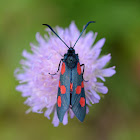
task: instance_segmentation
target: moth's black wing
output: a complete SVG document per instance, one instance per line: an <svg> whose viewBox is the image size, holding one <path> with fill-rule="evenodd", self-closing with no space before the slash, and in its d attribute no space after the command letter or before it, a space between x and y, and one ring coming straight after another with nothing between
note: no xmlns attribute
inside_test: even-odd
<svg viewBox="0 0 140 140"><path fill-rule="evenodd" d="M81 67L79 62L78 62L76 67L72 69L72 84L73 86L72 97L71 101L72 105L72 109L76 117L82 122L83 122L86 114L86 101L84 87L83 78L83 74L81 72Z"/></svg>
<svg viewBox="0 0 140 140"><path fill-rule="evenodd" d="M64 121L63 120L63 118L66 112L69 108L70 102L70 81L71 71L67 66L65 62L63 62L62 65L60 77L58 92L57 101L57 114L60 122Z"/></svg>

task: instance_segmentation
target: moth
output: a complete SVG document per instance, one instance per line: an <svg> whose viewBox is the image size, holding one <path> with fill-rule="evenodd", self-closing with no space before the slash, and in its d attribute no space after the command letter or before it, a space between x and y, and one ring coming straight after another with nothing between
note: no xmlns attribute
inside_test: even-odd
<svg viewBox="0 0 140 140"><path fill-rule="evenodd" d="M50 28L53 33L65 44L68 49L67 53L65 54L64 55L64 56L60 61L57 72L59 71L61 64L62 61L62 66L61 68L59 84L57 98L57 104L56 106L57 110L57 114L60 122L64 121L63 120L63 118L66 112L70 108L78 119L82 122L83 122L86 114L86 100L85 95L84 84L85 80L83 78L84 70L85 66L84 64L80 64L78 54L75 53L75 49L74 48L76 44L87 27L90 23L95 23L95 21L89 21L85 26L82 31L80 35L76 41L73 47L70 46L70 47L64 42L52 28L51 26L47 24L42 24ZM83 67L83 72L81 69L82 65ZM55 74L51 74L51 75L55 75L56 73Z"/></svg>

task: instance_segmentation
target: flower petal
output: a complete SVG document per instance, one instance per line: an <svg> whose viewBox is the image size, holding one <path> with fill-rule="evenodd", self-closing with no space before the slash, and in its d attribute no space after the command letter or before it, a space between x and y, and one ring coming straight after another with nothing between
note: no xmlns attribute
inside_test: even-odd
<svg viewBox="0 0 140 140"><path fill-rule="evenodd" d="M63 125L66 125L68 122L68 112L66 112L63 119Z"/></svg>
<svg viewBox="0 0 140 140"><path fill-rule="evenodd" d="M107 55L106 55L97 60L96 68L97 67L99 69L103 68L110 60L111 59L111 55L109 54Z"/></svg>
<svg viewBox="0 0 140 140"><path fill-rule="evenodd" d="M95 51L102 48L105 42L105 38L100 39L94 46L93 49Z"/></svg>
<svg viewBox="0 0 140 140"><path fill-rule="evenodd" d="M75 42L78 38L80 34L80 33L77 27L74 22L75 21L71 22L70 27L69 25L70 35L72 45L71 43L72 47L73 46Z"/></svg>
<svg viewBox="0 0 140 140"><path fill-rule="evenodd" d="M48 118L49 120L50 118L50 114L53 112L54 106L53 106L49 108L48 107L47 112L46 110L44 116Z"/></svg>
<svg viewBox="0 0 140 140"><path fill-rule="evenodd" d="M40 34L39 32L37 33L36 34L36 38L38 42L38 43L42 44L46 44L46 42Z"/></svg>
<svg viewBox="0 0 140 140"><path fill-rule="evenodd" d="M86 114L90 113L89 112L89 108L90 107L86 106Z"/></svg>
<svg viewBox="0 0 140 140"><path fill-rule="evenodd" d="M112 76L117 72L113 69L115 69L115 67L111 67L111 68L102 69L101 71L101 75L105 77L110 77Z"/></svg>
<svg viewBox="0 0 140 140"><path fill-rule="evenodd" d="M100 93L106 94L108 92L108 88L106 86L100 85L104 83L95 83L97 84L96 87L96 91Z"/></svg>
<svg viewBox="0 0 140 140"><path fill-rule="evenodd" d="M73 118L75 115L72 110L73 109L69 109L69 113L71 118Z"/></svg>
<svg viewBox="0 0 140 140"><path fill-rule="evenodd" d="M56 109L55 108L54 115L52 123L54 126L55 127L57 127L59 124L59 119L58 118Z"/></svg>

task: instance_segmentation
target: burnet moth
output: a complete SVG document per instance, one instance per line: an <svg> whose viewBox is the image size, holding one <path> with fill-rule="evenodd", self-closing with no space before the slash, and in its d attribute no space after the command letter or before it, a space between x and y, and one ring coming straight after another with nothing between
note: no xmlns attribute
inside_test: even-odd
<svg viewBox="0 0 140 140"><path fill-rule="evenodd" d="M86 101L84 87L84 82L85 80L83 79L84 69L85 64L80 64L78 54L75 54L75 52L74 48L76 44L87 27L90 23L95 23L95 21L89 21L85 26L80 35L76 41L73 47L70 46L70 47L62 40L52 28L51 26L47 24L43 24L43 25L48 26L55 35L65 44L68 49L68 50L66 54L64 54L64 58L60 60L60 61L57 72L58 72L62 61L62 64L60 76L58 91L57 99L57 103L56 107L57 109L57 114L60 122L64 121L63 120L63 118L66 112L70 108L78 119L82 122L83 122L86 114ZM83 71L82 73L81 68L83 65ZM55 74L51 74L51 75L55 75L56 73Z"/></svg>

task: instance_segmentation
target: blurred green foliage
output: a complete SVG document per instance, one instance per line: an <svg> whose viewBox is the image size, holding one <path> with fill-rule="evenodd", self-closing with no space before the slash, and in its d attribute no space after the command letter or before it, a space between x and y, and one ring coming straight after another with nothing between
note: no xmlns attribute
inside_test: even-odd
<svg viewBox="0 0 140 140"><path fill-rule="evenodd" d="M140 113L139 109L140 97L140 87L139 89L140 81L140 34L140 1L136 0L118 0L114 1L108 0L109 1L100 0L96 1L86 0L72 0L68 1L64 0L13 0L14 1L6 0L1 0L0 5L0 81L0 140L58 140L80 140L84 139L105 140L140 140ZM99 33L96 41L104 37L106 38L106 42L103 48L102 54L112 53L112 59L110 65L111 66L115 65L117 73L113 77L109 78L105 84L109 87L109 92L99 103L90 107L90 113L87 115L84 123L80 123L77 119L69 119L68 125L64 126L61 124L58 128L54 128L50 121L42 115L31 113L26 116L25 111L29 108L22 103L26 100L20 96L22 95L15 91L15 87L18 83L13 76L14 69L19 66L19 62L22 57L21 54L24 49L30 50L29 42L36 42L35 37L36 32L40 32L43 36L45 32L42 23L47 23L53 26L58 25L62 27L68 27L73 19L80 30L84 24L91 20L95 20L96 24L87 29L87 31L91 30Z"/></svg>

